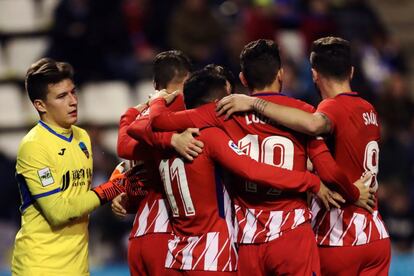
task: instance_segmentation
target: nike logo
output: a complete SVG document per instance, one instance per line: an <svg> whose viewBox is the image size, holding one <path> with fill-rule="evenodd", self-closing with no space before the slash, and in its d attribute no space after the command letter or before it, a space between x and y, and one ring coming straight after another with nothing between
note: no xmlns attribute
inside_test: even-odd
<svg viewBox="0 0 414 276"><path fill-rule="evenodd" d="M66 149L67 148L62 148L60 152L58 154L62 156L63 156Z"/></svg>

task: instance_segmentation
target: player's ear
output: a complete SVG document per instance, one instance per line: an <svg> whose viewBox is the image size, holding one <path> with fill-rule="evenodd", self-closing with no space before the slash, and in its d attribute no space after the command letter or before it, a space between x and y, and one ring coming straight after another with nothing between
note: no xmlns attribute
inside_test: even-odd
<svg viewBox="0 0 414 276"><path fill-rule="evenodd" d="M243 73L244 72L240 72L239 74L239 78L243 86L248 87L247 81Z"/></svg>
<svg viewBox="0 0 414 276"><path fill-rule="evenodd" d="M46 110L46 106L43 100L39 99L35 99L33 102L33 104L36 109L39 113L44 113L48 110Z"/></svg>
<svg viewBox="0 0 414 276"><path fill-rule="evenodd" d="M315 69L311 68L313 82L317 83L315 82L317 81L319 76L318 77L318 73Z"/></svg>
<svg viewBox="0 0 414 276"><path fill-rule="evenodd" d="M352 66L351 69L350 80L352 80L354 73L354 66Z"/></svg>
<svg viewBox="0 0 414 276"><path fill-rule="evenodd" d="M276 78L281 82L283 79L284 72L283 68L280 68L277 73Z"/></svg>

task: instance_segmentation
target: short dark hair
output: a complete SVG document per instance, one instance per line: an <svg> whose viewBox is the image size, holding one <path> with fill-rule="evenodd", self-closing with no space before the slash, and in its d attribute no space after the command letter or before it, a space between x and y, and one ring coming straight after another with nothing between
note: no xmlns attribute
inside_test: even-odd
<svg viewBox="0 0 414 276"><path fill-rule="evenodd" d="M271 40L259 39L251 42L246 45L240 55L241 70L246 80L249 89L262 89L271 84L275 80L277 72L281 69L281 61L278 47L276 43Z"/></svg>
<svg viewBox="0 0 414 276"><path fill-rule="evenodd" d="M328 77L333 78L337 80L346 80L350 76L352 68L351 53L351 49L350 44L347 40L337 37L323 37L313 42L311 48L310 60L312 68L322 75Z"/></svg>
<svg viewBox="0 0 414 276"><path fill-rule="evenodd" d="M25 87L29 97L32 102L33 102L37 99L45 100L47 96L49 84L55 84L67 79L73 80L73 76L74 72L72 67L69 63L63 62L59 62L49 58L42 58L31 65L27 71L25 79Z"/></svg>
<svg viewBox="0 0 414 276"><path fill-rule="evenodd" d="M153 79L157 90L165 89L170 82L176 78L184 78L191 70L191 63L189 59L183 52L176 50L169 50L171 51L160 52L155 58L153 64Z"/></svg>
<svg viewBox="0 0 414 276"><path fill-rule="evenodd" d="M208 64L205 68L206 70L210 70L214 73L216 73L221 76L225 78L229 83L231 87L231 93L234 93L235 91L235 78L232 72L225 67L220 65L212 64Z"/></svg>
<svg viewBox="0 0 414 276"><path fill-rule="evenodd" d="M226 86L226 78L207 68L204 68L200 70L193 73L185 82L183 91L185 104L187 109L191 109L204 104L209 103L217 99L220 99L226 95L227 95Z"/></svg>

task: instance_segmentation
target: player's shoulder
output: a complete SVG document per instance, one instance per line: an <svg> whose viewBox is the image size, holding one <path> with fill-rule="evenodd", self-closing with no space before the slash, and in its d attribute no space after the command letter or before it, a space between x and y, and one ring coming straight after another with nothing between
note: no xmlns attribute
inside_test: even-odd
<svg viewBox="0 0 414 276"><path fill-rule="evenodd" d="M45 138L46 134L43 128L38 124L37 124L29 130L29 132L23 137L21 141L20 146L24 146L31 145L46 143Z"/></svg>
<svg viewBox="0 0 414 276"><path fill-rule="evenodd" d="M37 155L40 151L46 151L48 147L48 141L44 131L39 125L36 125L23 137L20 143L17 154L19 160L19 157L31 156L33 154Z"/></svg>
<svg viewBox="0 0 414 276"><path fill-rule="evenodd" d="M86 130L78 126L74 125L72 125L72 130L74 134L87 135L88 135Z"/></svg>
<svg viewBox="0 0 414 276"><path fill-rule="evenodd" d="M72 128L73 136L81 139L88 139L88 140L90 139L89 136L88 132L84 129L78 126L73 125Z"/></svg>

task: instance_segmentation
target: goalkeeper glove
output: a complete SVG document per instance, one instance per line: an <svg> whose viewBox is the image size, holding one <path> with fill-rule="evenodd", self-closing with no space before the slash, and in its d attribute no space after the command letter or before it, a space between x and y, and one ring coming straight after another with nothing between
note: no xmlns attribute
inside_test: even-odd
<svg viewBox="0 0 414 276"><path fill-rule="evenodd" d="M126 194L130 197L136 198L137 197L143 197L148 193L145 189L145 184L147 181L147 172L145 168L143 163L136 165L133 167L127 172L126 173L128 180L125 184L125 186Z"/></svg>
<svg viewBox="0 0 414 276"><path fill-rule="evenodd" d="M111 200L121 193L125 191L125 183L128 182L126 172L125 174L126 166L125 162L120 162L112 173L108 182L106 182L92 189L96 194L100 200L101 204L102 205Z"/></svg>

